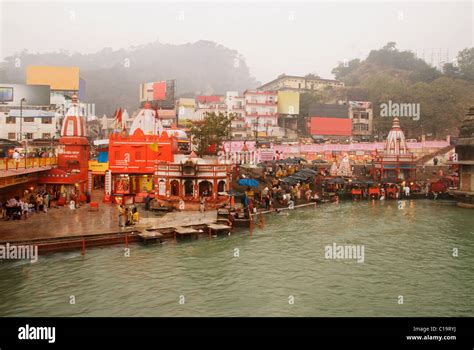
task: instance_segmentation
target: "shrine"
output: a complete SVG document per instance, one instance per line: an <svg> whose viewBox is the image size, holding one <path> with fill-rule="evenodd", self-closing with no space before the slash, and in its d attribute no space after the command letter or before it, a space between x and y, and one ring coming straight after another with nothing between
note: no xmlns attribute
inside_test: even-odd
<svg viewBox="0 0 474 350"><path fill-rule="evenodd" d="M392 127L387 137L383 151L377 153L373 162L374 168L372 169L372 173L374 180L386 182L396 182L414 180L416 173L416 161L413 153L409 152L404 134L400 126L399 118L394 118Z"/></svg>
<svg viewBox="0 0 474 350"><path fill-rule="evenodd" d="M71 107L68 110L62 125L58 150L58 167L49 171L39 179L38 183L45 185L47 189L60 192L60 198L57 204L63 204L67 203L71 200L82 201L86 200L86 196L88 177L88 164L90 153L90 146L86 135L85 118L78 103L77 96L73 95Z"/></svg>

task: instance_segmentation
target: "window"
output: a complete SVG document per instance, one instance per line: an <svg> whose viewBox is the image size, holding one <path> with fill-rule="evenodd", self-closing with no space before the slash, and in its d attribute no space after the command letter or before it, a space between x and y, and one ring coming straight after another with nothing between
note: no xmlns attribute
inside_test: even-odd
<svg viewBox="0 0 474 350"><path fill-rule="evenodd" d="M368 113L361 113L360 116L361 119L369 119L369 117Z"/></svg>
<svg viewBox="0 0 474 350"><path fill-rule="evenodd" d="M6 120L6 124L15 124L16 122L16 118L12 117L7 117Z"/></svg>
<svg viewBox="0 0 474 350"><path fill-rule="evenodd" d="M26 133L26 139L30 139L29 140L33 139L33 133Z"/></svg>
<svg viewBox="0 0 474 350"><path fill-rule="evenodd" d="M362 131L368 131L368 124L361 124L360 127Z"/></svg>
<svg viewBox="0 0 474 350"><path fill-rule="evenodd" d="M1 87L0 90L0 103L11 102L13 101L13 87Z"/></svg>
<svg viewBox="0 0 474 350"><path fill-rule="evenodd" d="M50 117L44 117L46 118L42 118L42 124L52 124L52 118Z"/></svg>
<svg viewBox="0 0 474 350"><path fill-rule="evenodd" d="M13 140L17 138L16 137L15 133L8 133L8 138L9 140Z"/></svg>
<svg viewBox="0 0 474 350"><path fill-rule="evenodd" d="M25 117L23 118L24 122L34 122L34 117Z"/></svg>
<svg viewBox="0 0 474 350"><path fill-rule="evenodd" d="M43 139L47 139L51 138L51 134L49 133L43 133L42 136Z"/></svg>

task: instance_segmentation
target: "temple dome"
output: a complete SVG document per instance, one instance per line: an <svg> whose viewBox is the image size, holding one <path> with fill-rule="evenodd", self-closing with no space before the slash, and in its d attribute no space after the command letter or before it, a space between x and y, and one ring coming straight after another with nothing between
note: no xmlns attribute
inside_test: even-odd
<svg viewBox="0 0 474 350"><path fill-rule="evenodd" d="M129 134L132 135L139 129L146 135L159 135L162 133L163 129L161 122L157 117L156 111L152 110L150 103L147 102L135 118L131 126Z"/></svg>
<svg viewBox="0 0 474 350"><path fill-rule="evenodd" d="M400 123L398 118L394 118L392 128L389 133L386 140L384 150L384 154L398 155L407 154L408 150L407 145L403 131L400 127Z"/></svg>
<svg viewBox="0 0 474 350"><path fill-rule="evenodd" d="M61 137L86 137L86 126L85 119L78 102L76 95L72 95L72 102L67 112L61 127Z"/></svg>

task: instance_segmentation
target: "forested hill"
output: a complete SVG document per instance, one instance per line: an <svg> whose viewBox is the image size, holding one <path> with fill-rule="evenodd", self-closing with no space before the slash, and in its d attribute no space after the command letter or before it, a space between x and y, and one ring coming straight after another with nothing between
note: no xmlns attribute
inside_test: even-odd
<svg viewBox="0 0 474 350"><path fill-rule="evenodd" d="M448 134L456 135L461 121L470 107L474 105L474 48L468 48L459 52L456 58L444 65L441 70L432 67L409 51L399 51L394 42L390 42L379 50L372 50L365 60L355 59L348 62L341 62L332 72L336 78L345 82L349 96L353 91L356 99L368 99L374 103L374 125L376 130L385 133L390 129L392 122L390 118L378 117L380 104L390 100L399 103L420 103L421 119L401 118L402 128L406 129L409 136L417 136L423 134L430 134L434 137L444 137Z"/></svg>
<svg viewBox="0 0 474 350"><path fill-rule="evenodd" d="M86 93L87 101L96 103L96 114L100 116L104 113L111 114L118 106L133 110L138 107L139 83L172 79L176 79L177 96L192 97L197 94L222 94L229 90L241 91L258 86L258 82L251 76L244 58L236 51L210 41L198 41L198 42L179 45L164 44L157 42L146 45L117 50L105 48L96 53L90 54L70 53L66 51L40 54L24 51L12 57L8 57L1 63L0 76L0 81L7 83L26 83L26 65L46 65L79 66L82 78L86 79Z"/></svg>

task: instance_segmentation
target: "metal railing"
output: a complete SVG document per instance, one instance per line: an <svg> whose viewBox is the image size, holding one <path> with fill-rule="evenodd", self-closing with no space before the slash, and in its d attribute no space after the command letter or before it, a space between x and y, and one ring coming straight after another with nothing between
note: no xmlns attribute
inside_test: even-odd
<svg viewBox="0 0 474 350"><path fill-rule="evenodd" d="M25 157L17 159L10 158L6 158L0 159L0 171L8 171L41 167L49 167L57 165L57 157Z"/></svg>

